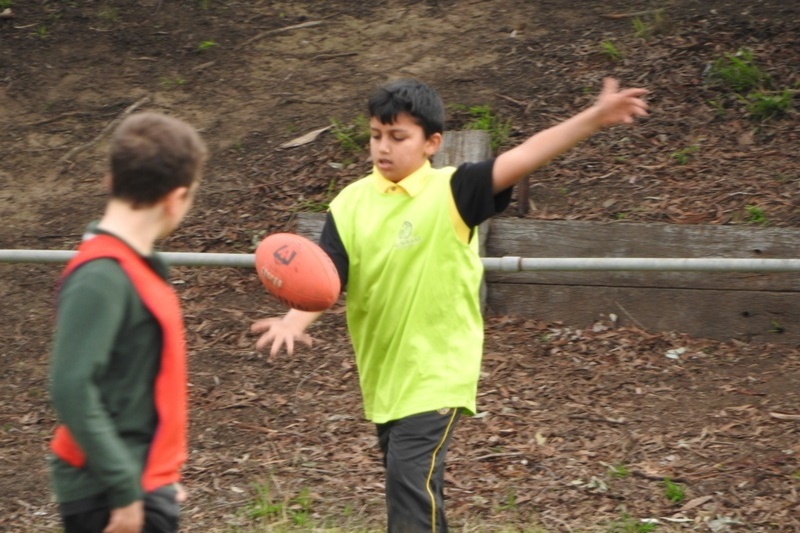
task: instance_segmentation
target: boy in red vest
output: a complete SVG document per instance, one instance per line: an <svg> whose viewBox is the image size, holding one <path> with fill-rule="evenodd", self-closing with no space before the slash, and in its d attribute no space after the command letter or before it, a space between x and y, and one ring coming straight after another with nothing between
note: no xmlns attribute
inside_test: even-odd
<svg viewBox="0 0 800 533"><path fill-rule="evenodd" d="M343 189L331 203L320 241L336 265L347 294L347 323L356 358L366 418L375 423L386 470L386 499L389 533L447 532L443 493L445 456L460 413L474 414L483 343L483 327L479 301L479 286L483 270L477 247L477 226L509 204L511 187L519 180L605 126L631 122L647 113L643 89L620 89L615 79L607 79L594 105L488 161L440 169L431 168L429 160L439 148L444 127L444 107L438 95L428 86L415 80L400 80L379 88L368 101L373 173ZM261 335L256 348L270 347L273 357L284 345L291 355L296 341L311 344L306 329L321 314L292 310L283 317L260 320L250 328Z"/></svg>
<svg viewBox="0 0 800 533"><path fill-rule="evenodd" d="M167 279L167 267L153 250L155 241L170 234L179 224L191 206L207 156L207 148L194 128L177 119L150 112L136 114L125 119L114 133L110 153L110 198L100 222L90 225L75 257L67 264L60 281L52 358L50 394L60 422L52 442L50 464L54 491L66 533L135 533L178 532L178 503L186 496L178 484L181 466L186 458L186 374L184 331L179 302Z"/></svg>

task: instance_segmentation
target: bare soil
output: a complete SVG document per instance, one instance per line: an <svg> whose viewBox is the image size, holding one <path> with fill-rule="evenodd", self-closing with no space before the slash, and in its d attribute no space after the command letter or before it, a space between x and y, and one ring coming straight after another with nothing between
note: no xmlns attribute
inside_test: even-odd
<svg viewBox="0 0 800 533"><path fill-rule="evenodd" d="M783 0L691 0L579 2L498 0L262 1L185 0L88 1L16 0L0 20L0 249L71 249L78 243L84 225L101 214L108 133L127 112L148 109L175 114L199 126L213 153L198 203L182 228L161 247L166 250L248 253L265 233L293 230L294 213L323 206L333 193L371 168L366 150L347 150L330 130L298 148L280 149L281 144L336 121L353 125L363 116L366 96L376 85L400 76L416 76L434 86L450 106L449 128L463 128L470 119L465 107L487 105L512 128L500 151L590 104L604 75L651 89L652 116L631 128L618 127L599 134L530 178L530 218L743 225L759 214L774 226L800 227L799 124L796 110L768 120L753 120L743 101L709 75L715 60L747 47L772 81L761 88L771 96L800 89L800 4ZM572 326L488 314L478 417L462 421L449 460L447 497L452 528L457 531L645 531L641 519L658 520L658 531L800 531L800 354L795 346L710 341L673 333L655 333L604 322ZM313 328L315 347L271 362L257 353L247 329L252 320L284 311L261 288L253 272L230 268L175 268L174 277L185 308L191 355L191 453L184 478L192 497L184 510L183 531L302 530L380 530L384 521L382 470L372 426L363 420L355 371L340 306ZM61 265L0 264L0 390L0 531L58 531L57 513L49 495L45 456L55 420L46 393L54 282ZM680 498L667 490L670 483L685 492Z"/></svg>

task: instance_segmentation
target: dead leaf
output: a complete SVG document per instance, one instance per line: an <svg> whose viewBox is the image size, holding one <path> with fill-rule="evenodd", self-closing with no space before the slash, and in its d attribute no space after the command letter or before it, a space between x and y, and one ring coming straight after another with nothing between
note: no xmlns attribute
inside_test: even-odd
<svg viewBox="0 0 800 533"><path fill-rule="evenodd" d="M285 143L279 146L280 149L285 149L297 147L310 143L317 139L319 135L328 130L332 127L330 124L329 126L312 131Z"/></svg>
<svg viewBox="0 0 800 533"><path fill-rule="evenodd" d="M713 496L709 495L696 498L689 501L680 508L679 512L684 512L700 506L704 504L713 499Z"/></svg>

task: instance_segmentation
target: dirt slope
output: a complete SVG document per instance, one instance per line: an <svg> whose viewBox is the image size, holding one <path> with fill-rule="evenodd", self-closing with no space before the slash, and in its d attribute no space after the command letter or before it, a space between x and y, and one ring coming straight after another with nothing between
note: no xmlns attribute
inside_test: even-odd
<svg viewBox="0 0 800 533"><path fill-rule="evenodd" d="M743 224L759 214L774 226L799 226L798 121L795 109L770 120L753 119L744 101L711 75L716 60L746 49L769 78L759 89L772 98L787 93L796 106L800 79L800 6L783 0L578 2L494 0L387 0L376 2L110 1L17 0L0 22L0 248L71 249L106 200L100 185L109 130L130 111L149 109L175 114L200 127L214 154L196 207L181 230L162 246L168 250L249 253L264 233L292 229L294 212L320 208L338 188L369 171L366 151L348 151L331 131L299 149L279 150L280 145L334 121L357 124L370 89L391 78L414 75L432 84L450 105L449 128L461 128L471 120L467 108L487 105L511 127L501 150L589 104L605 75L651 89L652 116L635 127L605 131L531 177L531 217L646 222ZM641 531L639 519L659 519L659 531L800 531L800 421L800 356L795 347L714 342L673 334L653 334L604 322L579 328L515 317L489 316L479 417L464 421L453 444L447 496L454 530L489 531L540 526L550 531ZM314 328L315 349L271 362L256 354L246 328L256 318L282 311L263 293L254 274L235 269L178 269L174 276L185 306L191 352L192 435L186 482L193 496L185 510L185 531L231 531L257 524L380 529L383 522L382 474L372 426L362 420L357 381L340 308ZM0 368L0 531L55 531L57 519L48 491L44 458L54 419L46 398L47 364L56 265L0 265ZM667 480L686 492L670 501Z"/></svg>

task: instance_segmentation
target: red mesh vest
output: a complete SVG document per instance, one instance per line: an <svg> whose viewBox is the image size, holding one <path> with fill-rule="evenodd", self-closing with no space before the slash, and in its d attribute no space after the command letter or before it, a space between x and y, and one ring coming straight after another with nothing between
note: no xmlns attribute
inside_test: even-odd
<svg viewBox="0 0 800 533"><path fill-rule="evenodd" d="M159 422L150 448L141 481L143 491L148 492L165 485L176 482L180 479L180 469L186 458L187 395L186 378L186 352L183 322L178 298L171 286L152 270L145 260L117 238L107 235L98 235L80 244L76 255L68 263L62 275L62 281L79 266L94 259L107 258L116 260L131 281L142 302L158 322L162 330L162 347L160 368L155 381L155 404ZM51 449L56 456L75 467L83 467L86 462L86 457L65 426L59 425L51 442Z"/></svg>

